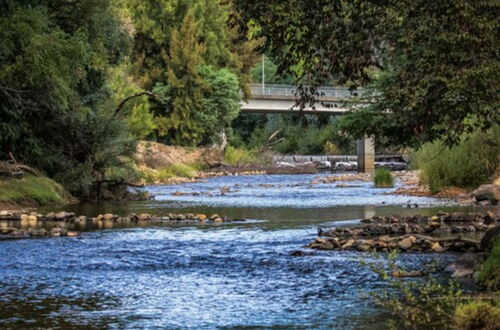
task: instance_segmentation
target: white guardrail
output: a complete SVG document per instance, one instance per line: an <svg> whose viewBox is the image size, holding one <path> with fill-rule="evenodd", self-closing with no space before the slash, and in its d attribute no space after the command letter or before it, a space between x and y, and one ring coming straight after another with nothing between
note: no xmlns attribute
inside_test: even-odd
<svg viewBox="0 0 500 330"><path fill-rule="evenodd" d="M295 86L287 85L265 84L250 84L252 95L260 96L264 95L271 96L295 96L297 89ZM318 92L324 97L345 98L349 98L359 96L363 90L359 89L351 92L348 88L344 87L322 86L318 88Z"/></svg>

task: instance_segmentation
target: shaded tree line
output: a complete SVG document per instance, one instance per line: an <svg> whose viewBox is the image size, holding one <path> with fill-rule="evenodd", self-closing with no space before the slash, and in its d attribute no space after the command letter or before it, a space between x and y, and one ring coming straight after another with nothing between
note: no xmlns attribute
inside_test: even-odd
<svg viewBox="0 0 500 330"><path fill-rule="evenodd" d="M257 59L254 51L258 43L252 38L239 38L236 31L228 28L227 23L231 8L216 0L161 0L152 2L132 0L115 1L107 0L30 0L24 1L0 0L0 157L6 157L10 152L20 161L37 168L60 182L75 195L94 199L104 184L109 186L134 180L137 175L129 160L135 149L137 139L152 138L162 142L186 145L215 144L214 133L223 131L239 113L240 90L245 91L250 80L250 71Z"/></svg>

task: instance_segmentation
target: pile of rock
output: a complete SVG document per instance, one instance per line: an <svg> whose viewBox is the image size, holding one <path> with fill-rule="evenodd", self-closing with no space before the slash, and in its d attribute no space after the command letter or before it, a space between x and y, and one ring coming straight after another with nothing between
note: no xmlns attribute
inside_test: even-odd
<svg viewBox="0 0 500 330"><path fill-rule="evenodd" d="M329 250L388 251L396 249L402 251L436 252L455 251L469 251L473 252L481 250L480 241L464 238L459 236L450 238L450 234L459 233L465 233L484 232L500 223L500 217L492 212L467 214L463 213L447 213L441 212L434 216L428 217L418 215L406 217L374 217L362 220L364 224L359 226L334 228L320 233L323 237L319 237L306 247L316 249Z"/></svg>
<svg viewBox="0 0 500 330"><path fill-rule="evenodd" d="M22 214L18 214L2 211L0 214L0 220L9 220L20 221L21 224L33 225L40 222L52 221L70 223L83 223L90 222L107 221L119 223L136 222L168 222L177 223L181 222L210 223L219 223L233 221L232 220L214 213L211 217L204 214L194 214L190 213L184 214L174 214L170 213L164 216L158 216L146 213L140 214L131 214L123 217L113 214L104 214L94 217L78 216L72 212L66 212L50 213L46 215L36 214L38 213Z"/></svg>
<svg viewBox="0 0 500 330"><path fill-rule="evenodd" d="M449 251L462 252L466 251L471 252L475 252L480 251L480 242L473 240L460 238L444 239L433 238L429 236L414 234L416 235L406 235L393 237L387 235L371 238L346 238L330 237L322 238L318 237L315 241L307 246L309 248L324 250L336 250L381 251L386 252L394 250L399 250L403 252L444 252Z"/></svg>

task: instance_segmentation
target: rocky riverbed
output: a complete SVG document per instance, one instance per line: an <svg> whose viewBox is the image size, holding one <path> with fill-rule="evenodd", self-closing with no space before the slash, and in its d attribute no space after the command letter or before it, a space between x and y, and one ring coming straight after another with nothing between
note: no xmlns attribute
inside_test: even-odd
<svg viewBox="0 0 500 330"><path fill-rule="evenodd" d="M327 250L387 251L396 250L404 252L433 252L440 253L449 251L460 252L477 252L482 250L481 241L467 237L463 234L482 233L494 228L500 224L500 217L492 211L482 213L450 213L441 212L434 216L428 217L417 215L404 217L390 216L382 217L376 216L362 220L362 225L351 227L340 227L327 230L319 229L318 237L306 247L314 249Z"/></svg>

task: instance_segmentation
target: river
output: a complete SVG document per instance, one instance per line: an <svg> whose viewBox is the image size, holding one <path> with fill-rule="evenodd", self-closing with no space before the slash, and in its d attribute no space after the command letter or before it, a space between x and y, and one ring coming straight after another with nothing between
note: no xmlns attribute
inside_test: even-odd
<svg viewBox="0 0 500 330"><path fill-rule="evenodd" d="M245 221L212 225L161 225L97 228L87 227L81 237L1 241L0 246L0 328L28 327L79 328L176 329L180 328L203 329L263 328L284 329L334 328L343 329L383 329L385 315L363 296L368 292L380 290L386 286L371 271L359 263L361 259L371 259L369 255L356 252L322 251L300 257L291 256L290 252L301 248L315 238L318 226L349 225L366 216L413 213L432 214L439 210L452 211L460 208L449 201L430 198L390 195L391 189L375 189L370 182L348 182L349 188L336 187L339 182L332 184L310 184L319 175L274 175L270 176L235 176L212 178L206 182L167 186L153 186L144 188L154 196L153 201L139 202L72 205L64 209L91 216L109 212L119 214L148 212L160 215L172 212L217 213ZM416 268L437 258L444 263L455 259L452 254L433 255L409 254L400 256L400 262Z"/></svg>

